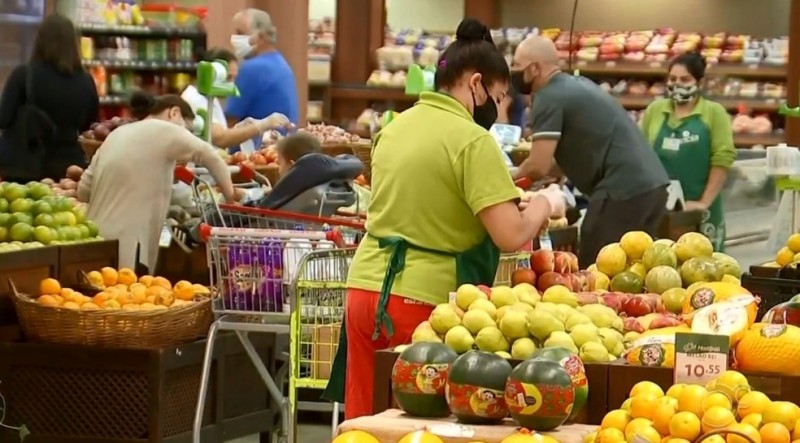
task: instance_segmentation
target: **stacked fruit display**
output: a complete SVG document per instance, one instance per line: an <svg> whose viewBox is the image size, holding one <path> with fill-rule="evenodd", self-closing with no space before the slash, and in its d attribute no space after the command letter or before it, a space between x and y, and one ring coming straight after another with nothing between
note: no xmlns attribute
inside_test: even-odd
<svg viewBox="0 0 800 443"><path fill-rule="evenodd" d="M752 389L746 377L739 372L728 370L705 386L678 384L671 386L665 393L660 386L648 381L637 383L630 392L629 398L617 409L610 412L605 416L598 431L587 436L585 440L603 443L619 442L680 443L696 441L702 436L714 432L720 434L708 436L704 441L714 443L788 443L800 439L800 408L793 403L784 401L772 401L763 393Z"/></svg>
<svg viewBox="0 0 800 443"><path fill-rule="evenodd" d="M793 233L787 240L786 244L777 253L773 262L767 263L763 266L770 267L783 267L800 262L800 233Z"/></svg>
<svg viewBox="0 0 800 443"><path fill-rule="evenodd" d="M84 131L81 135L81 137L88 140L104 141L108 136L112 132L120 126L136 121L133 119L116 116L111 119L100 122L93 123L88 131Z"/></svg>
<svg viewBox="0 0 800 443"><path fill-rule="evenodd" d="M51 278L40 281L40 293L36 300L40 305L56 308L88 311L103 310L147 311L165 310L182 306L193 302L197 295L209 295L209 290L204 286L186 281L179 281L173 286L166 278L147 275L139 277L129 268L114 269L108 266L96 271L88 272L87 277L92 288L99 291L94 296L87 296L76 290L62 287L58 280Z"/></svg>
<svg viewBox="0 0 800 443"><path fill-rule="evenodd" d="M250 167L259 166L263 166L276 163L277 159L277 152L273 144L250 154L240 151L230 155L220 153L229 165L234 165L243 164Z"/></svg>
<svg viewBox="0 0 800 443"><path fill-rule="evenodd" d="M509 414L522 427L539 431L549 431L557 428L569 418L577 415L585 405L588 397L588 384L583 363L575 353L560 347L539 350L513 368L509 362L497 354L483 351L469 351L460 356L443 343L415 343L404 350L394 364L392 372L392 389L399 406L408 414L419 417L444 417L453 414L461 423L490 425L502 423Z"/></svg>
<svg viewBox="0 0 800 443"><path fill-rule="evenodd" d="M54 244L68 243L98 239L98 227L87 218L85 205L78 204L74 198L58 194L51 187L55 183L33 182L24 185L15 183L5 182L0 185L0 253Z"/></svg>
<svg viewBox="0 0 800 443"><path fill-rule="evenodd" d="M498 443L558 443L558 441L552 437L527 430L528 429L518 429ZM340 434L330 443L378 443L385 442L385 440L380 440L373 435L364 431L358 430L350 430ZM405 435L396 442L398 443L446 443L441 437L427 429L419 429ZM471 440L470 443L486 443L478 440Z"/></svg>

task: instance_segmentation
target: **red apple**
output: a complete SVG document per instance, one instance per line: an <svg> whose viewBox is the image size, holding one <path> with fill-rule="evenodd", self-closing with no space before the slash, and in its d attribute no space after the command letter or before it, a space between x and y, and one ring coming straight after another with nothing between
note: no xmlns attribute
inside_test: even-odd
<svg viewBox="0 0 800 443"><path fill-rule="evenodd" d="M649 306L652 312L663 312L663 303L660 294L648 293L644 294L637 294L636 296L642 298Z"/></svg>
<svg viewBox="0 0 800 443"><path fill-rule="evenodd" d="M554 258L553 263L553 271L559 273L565 274L570 272L570 258L568 257L566 252L560 251L555 251L553 254Z"/></svg>
<svg viewBox="0 0 800 443"><path fill-rule="evenodd" d="M564 274L564 278L570 282L569 288L570 286L572 291L580 291L584 290L583 283L577 274Z"/></svg>
<svg viewBox="0 0 800 443"><path fill-rule="evenodd" d="M531 267L536 274L540 276L547 272L554 272L555 257L552 251L539 249L533 252L530 257Z"/></svg>
<svg viewBox="0 0 800 443"><path fill-rule="evenodd" d="M558 285L562 285L568 287L568 283L566 279L560 274L553 272L545 272L538 277L537 284L537 289L542 292L550 287Z"/></svg>
<svg viewBox="0 0 800 443"><path fill-rule="evenodd" d="M625 302L623 306L623 311L630 317L640 317L649 314L653 312L650 305L647 300L639 296L634 295Z"/></svg>
<svg viewBox="0 0 800 443"><path fill-rule="evenodd" d="M606 292L601 297L602 303L612 308L618 313L623 312L623 306L628 301L629 295L624 293L616 292Z"/></svg>
<svg viewBox="0 0 800 443"><path fill-rule="evenodd" d="M532 269L526 268L519 268L514 270L511 277L511 281L512 287L522 283L527 283L535 286L536 280L536 273Z"/></svg>
<svg viewBox="0 0 800 443"><path fill-rule="evenodd" d="M478 285L477 287L484 293L488 296L487 297L491 298L491 288L487 286L483 285Z"/></svg>

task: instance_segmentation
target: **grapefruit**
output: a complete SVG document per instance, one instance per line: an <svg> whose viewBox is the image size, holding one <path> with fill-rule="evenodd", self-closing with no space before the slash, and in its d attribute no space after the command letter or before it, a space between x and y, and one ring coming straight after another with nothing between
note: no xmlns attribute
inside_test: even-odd
<svg viewBox="0 0 800 443"><path fill-rule="evenodd" d="M682 412L690 412L699 416L702 411L702 401L704 400L708 393L705 387L697 385L688 385L681 390L678 400L678 410Z"/></svg>
<svg viewBox="0 0 800 443"><path fill-rule="evenodd" d="M768 396L762 392L758 391L752 391L744 394L739 400L737 404L737 415L742 419L752 414L761 414L764 410L771 402Z"/></svg>
<svg viewBox="0 0 800 443"><path fill-rule="evenodd" d="M657 397L661 397L665 395L663 389L657 384L651 381L640 381L633 386L629 394L629 397L633 397L640 394L645 393L650 393L656 395Z"/></svg>
<svg viewBox="0 0 800 443"><path fill-rule="evenodd" d="M645 392L632 397L630 409L630 414L634 419L641 418L652 420L656 410L659 405L659 397L652 393Z"/></svg>
<svg viewBox="0 0 800 443"><path fill-rule="evenodd" d="M736 423L735 418L731 410L721 406L712 406L703 413L701 420L703 433L707 433L715 430L722 429Z"/></svg>
<svg viewBox="0 0 800 443"><path fill-rule="evenodd" d="M762 443L791 443L791 432L779 423L767 423L762 426L759 431Z"/></svg>
<svg viewBox="0 0 800 443"><path fill-rule="evenodd" d="M727 443L761 443L761 437L758 430L754 427L748 424L742 423L734 423L727 428L733 432L728 434L726 438ZM741 436L733 433L734 432L745 435Z"/></svg>
<svg viewBox="0 0 800 443"><path fill-rule="evenodd" d="M683 411L675 414L671 419L669 425L669 435L674 438L684 439L690 441L695 441L700 436L701 430L701 423L699 418L693 413L687 411Z"/></svg>
<svg viewBox="0 0 800 443"><path fill-rule="evenodd" d="M645 251L642 257L642 264L649 270L659 266L666 266L674 268L677 267L678 263L677 257L675 252L671 246L656 242Z"/></svg>
<svg viewBox="0 0 800 443"><path fill-rule="evenodd" d="M750 386L746 377L738 371L732 370L726 370L715 380L714 391L718 391L725 394L730 399L737 402L750 392Z"/></svg>
<svg viewBox="0 0 800 443"><path fill-rule="evenodd" d="M634 231L624 234L620 240L619 244L627 256L629 261L640 260L647 249L653 244L653 240L651 236L645 232L641 231Z"/></svg>
<svg viewBox="0 0 800 443"><path fill-rule="evenodd" d="M763 423L778 423L784 426L787 430L792 431L794 428L798 418L798 407L793 403L785 401L775 401L768 404L762 413Z"/></svg>

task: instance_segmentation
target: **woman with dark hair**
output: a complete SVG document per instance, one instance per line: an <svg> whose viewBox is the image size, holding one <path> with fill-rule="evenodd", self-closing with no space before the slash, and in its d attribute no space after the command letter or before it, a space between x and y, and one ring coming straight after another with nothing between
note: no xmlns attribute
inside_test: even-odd
<svg viewBox="0 0 800 443"><path fill-rule="evenodd" d="M0 102L0 175L7 181L25 182L45 178L60 179L65 177L66 169L71 165L86 166L86 156L78 141L78 135L96 121L99 107L96 87L90 75L83 70L79 53L78 36L72 22L64 16L54 14L45 18L37 33L30 62L14 69L7 80Z"/></svg>
<svg viewBox="0 0 800 443"><path fill-rule="evenodd" d="M448 294L464 283L493 285L501 251L516 251L536 235L552 214L564 212L563 194L550 191L522 203L496 142L488 131L497 119L499 103L505 98L509 82L509 68L503 56L494 46L488 28L474 19L464 19L458 27L456 40L440 56L435 77L435 92L423 92L414 107L400 114L378 134L374 142L372 160L372 199L368 209L368 233L359 245L348 274L344 328L326 397L340 402L345 395L345 414L348 419L370 414L372 410L373 357L375 351L409 342L414 329L427 319L436 305L447 302ZM346 366L346 387L342 388L342 373L345 357L351 364Z"/></svg>
<svg viewBox="0 0 800 443"><path fill-rule="evenodd" d="M160 235L167 216L172 189L174 167L179 163L194 162L207 168L227 201L235 202L234 190L228 167L212 146L194 135L188 130L195 116L188 104L177 95L154 97L139 91L131 97L132 114L140 120L120 127L111 133L93 157L79 184L78 199L89 203L88 218L96 222L103 237L119 240L119 266L133 269L139 263L155 271Z"/></svg>
<svg viewBox="0 0 800 443"><path fill-rule="evenodd" d="M669 65L667 84L667 98L656 100L646 108L640 124L646 136L655 149L671 180L679 181L683 190L687 210L701 210L705 213L701 226L701 232L711 240L716 251L724 251L725 231L724 212L720 193L736 155L730 116L721 104L702 97L701 90L706 68L705 60L699 53L687 53L674 58Z"/></svg>
<svg viewBox="0 0 800 443"><path fill-rule="evenodd" d="M259 136L268 130L289 127L291 124L286 116L276 113L260 120L254 120L249 124L244 124L229 128L222 106L217 98L213 98L212 102L211 121L211 139L213 145L223 148L237 148L241 143ZM228 67L229 80L234 80L238 72L239 62L235 54L225 48L211 48L203 55L203 60L211 62L219 60L226 62ZM192 108L196 114L201 110L208 110L208 99L200 93L194 85L189 85L183 92L181 96Z"/></svg>

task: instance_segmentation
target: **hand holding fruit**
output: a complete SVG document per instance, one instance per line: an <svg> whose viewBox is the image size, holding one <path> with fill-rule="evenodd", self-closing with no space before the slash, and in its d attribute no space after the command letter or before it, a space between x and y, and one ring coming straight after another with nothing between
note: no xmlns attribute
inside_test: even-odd
<svg viewBox="0 0 800 443"><path fill-rule="evenodd" d="M551 211L550 218L560 218L565 216L566 208L566 200L563 191L555 183L542 190L537 192L537 195L544 197L550 205Z"/></svg>
<svg viewBox="0 0 800 443"><path fill-rule="evenodd" d="M261 132L265 132L271 129L291 128L293 125L285 115L278 113L274 113L263 119L257 120L254 122L257 127Z"/></svg>

